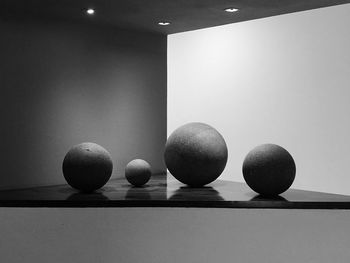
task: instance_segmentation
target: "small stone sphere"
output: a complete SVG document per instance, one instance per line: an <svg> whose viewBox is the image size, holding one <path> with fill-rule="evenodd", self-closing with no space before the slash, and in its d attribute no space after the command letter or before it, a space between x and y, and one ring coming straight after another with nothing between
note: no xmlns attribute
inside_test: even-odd
<svg viewBox="0 0 350 263"><path fill-rule="evenodd" d="M136 159L131 161L126 165L125 172L125 176L128 182L133 185L136 186L142 186L148 182L150 180L151 176L151 167L149 163L141 159Z"/></svg>
<svg viewBox="0 0 350 263"><path fill-rule="evenodd" d="M286 191L292 184L295 178L296 170L295 162L289 152L282 147L274 144L263 144L252 149L247 155L244 160L242 170L244 179L250 188L263 196L276 196Z"/></svg>
<svg viewBox="0 0 350 263"><path fill-rule="evenodd" d="M113 163L109 152L101 146L97 144L89 142L85 142L74 146L69 150L64 159L62 168L64 177L70 186L83 192L91 192L103 187L107 183L111 176L113 168Z"/></svg>
<svg viewBox="0 0 350 263"><path fill-rule="evenodd" d="M186 124L176 129L169 137L166 143L164 157L165 163L170 173L179 181L191 187L201 187L212 182L218 178L223 171L227 163L228 153L227 147L224 139L220 133L215 129L207 124L195 122Z"/></svg>

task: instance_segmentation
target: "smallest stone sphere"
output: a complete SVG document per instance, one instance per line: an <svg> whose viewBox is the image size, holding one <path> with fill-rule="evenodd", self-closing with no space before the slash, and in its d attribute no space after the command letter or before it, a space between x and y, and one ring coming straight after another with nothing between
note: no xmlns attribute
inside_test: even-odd
<svg viewBox="0 0 350 263"><path fill-rule="evenodd" d="M142 186L148 182L151 176L151 167L149 163L141 159L135 159L130 162L126 165L125 172L125 176L128 182L133 185L138 187Z"/></svg>

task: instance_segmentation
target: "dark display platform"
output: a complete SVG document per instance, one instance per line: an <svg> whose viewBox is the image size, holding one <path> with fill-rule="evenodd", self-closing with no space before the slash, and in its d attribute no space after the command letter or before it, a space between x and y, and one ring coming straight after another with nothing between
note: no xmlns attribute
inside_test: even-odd
<svg viewBox="0 0 350 263"><path fill-rule="evenodd" d="M350 209L350 196L290 189L281 195L275 198L266 198L259 196L249 188L246 184L234 182L218 180L202 188L190 188L178 182L171 177L158 176L152 178L146 186L139 188L131 186L125 179L121 179L111 180L106 186L94 193L88 194L82 194L67 185L34 188L19 190L12 190L0 191L0 206L3 207L195 207L218 208L257 208L261 209L265 208L284 209Z"/></svg>

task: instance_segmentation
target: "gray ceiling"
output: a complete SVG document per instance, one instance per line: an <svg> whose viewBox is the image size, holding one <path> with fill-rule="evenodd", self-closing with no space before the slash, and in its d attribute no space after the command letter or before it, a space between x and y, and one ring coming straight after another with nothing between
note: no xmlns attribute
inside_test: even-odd
<svg viewBox="0 0 350 263"><path fill-rule="evenodd" d="M283 14L341 4L350 3L350 0L93 0L0 0L0 17L3 19L20 19L24 17L36 17L44 19L55 19L86 23L92 23L166 34L181 32L226 24ZM84 12L85 8L93 7L96 11L95 15L89 16ZM229 13L222 11L229 7L235 7L241 10L235 13ZM157 21L170 21L172 25L166 26L158 26Z"/></svg>

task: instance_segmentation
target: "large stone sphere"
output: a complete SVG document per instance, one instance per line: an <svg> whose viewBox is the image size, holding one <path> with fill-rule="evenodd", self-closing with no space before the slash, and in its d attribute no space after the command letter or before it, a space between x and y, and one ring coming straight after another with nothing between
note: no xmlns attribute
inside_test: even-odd
<svg viewBox="0 0 350 263"><path fill-rule="evenodd" d="M147 183L151 177L151 167L149 163L141 159L135 159L130 162L126 165L125 172L125 176L128 182L133 185L138 187L143 185Z"/></svg>
<svg viewBox="0 0 350 263"><path fill-rule="evenodd" d="M70 186L83 192L91 192L104 186L110 178L113 170L113 163L109 152L99 145L91 142L86 142L72 147L65 156L63 163L63 171L64 177Z"/></svg>
<svg viewBox="0 0 350 263"><path fill-rule="evenodd" d="M169 137L165 146L164 160L169 171L177 180L192 187L200 187L210 183L218 178L223 171L226 165L228 154L227 146L224 139L220 133L212 127L203 123L188 123L175 130Z"/></svg>
<svg viewBox="0 0 350 263"><path fill-rule="evenodd" d="M247 155L244 160L242 170L244 178L249 187L256 192L264 196L273 196L278 195L286 191L292 184L295 178L296 168L295 163L289 152L282 147L274 144L263 144L252 149Z"/></svg>

